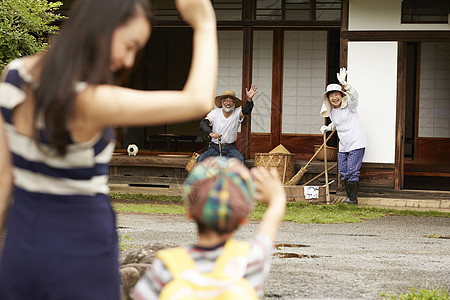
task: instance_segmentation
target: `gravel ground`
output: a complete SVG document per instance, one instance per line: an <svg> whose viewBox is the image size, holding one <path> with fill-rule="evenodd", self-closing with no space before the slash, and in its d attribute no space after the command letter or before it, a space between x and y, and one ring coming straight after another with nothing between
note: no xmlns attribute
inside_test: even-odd
<svg viewBox="0 0 450 300"><path fill-rule="evenodd" d="M302 224L290 222L283 222L277 239L270 274L266 281L265 290L266 299L378 299L380 292L398 295L409 291L410 287L450 290L450 218L437 218L402 216L389 216L360 223L330 224ZM195 224L189 221L183 216L118 213L119 234L125 234L130 238L129 245L131 249L139 248L154 242L173 243L180 245L187 245L195 242L196 230ZM249 239L257 232L258 222L252 221L237 232L235 239Z"/></svg>

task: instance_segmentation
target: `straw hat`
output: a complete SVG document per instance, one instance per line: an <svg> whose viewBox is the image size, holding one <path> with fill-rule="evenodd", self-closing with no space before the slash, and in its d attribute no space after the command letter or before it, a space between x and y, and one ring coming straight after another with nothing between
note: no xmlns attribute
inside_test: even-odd
<svg viewBox="0 0 450 300"><path fill-rule="evenodd" d="M331 109L331 105L328 98L327 93L335 91L340 91L343 95L342 100L340 108L345 108L347 105L349 95L344 91L342 89L341 85L337 84L329 84L326 88L326 90L323 95L323 104L320 112L320 116L323 117L328 117L330 113Z"/></svg>
<svg viewBox="0 0 450 300"><path fill-rule="evenodd" d="M215 97L215 103L216 107L221 108L222 106L222 98L227 97L234 99L235 103L235 108L240 107L242 104L242 100L241 100L235 96L235 92L231 90L225 90L223 94Z"/></svg>

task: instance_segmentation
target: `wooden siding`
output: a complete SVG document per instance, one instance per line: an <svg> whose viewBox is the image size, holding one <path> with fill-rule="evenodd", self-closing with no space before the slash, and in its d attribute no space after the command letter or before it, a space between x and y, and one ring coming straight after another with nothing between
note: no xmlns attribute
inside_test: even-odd
<svg viewBox="0 0 450 300"><path fill-rule="evenodd" d="M418 152L417 161L422 162L441 162L445 165L450 165L450 138L434 138L418 137Z"/></svg>

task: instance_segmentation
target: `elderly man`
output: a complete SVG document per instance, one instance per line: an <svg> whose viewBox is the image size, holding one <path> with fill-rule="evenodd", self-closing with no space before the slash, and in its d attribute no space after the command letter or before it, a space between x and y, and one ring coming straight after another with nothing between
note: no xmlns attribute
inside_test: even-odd
<svg viewBox="0 0 450 300"><path fill-rule="evenodd" d="M211 156L217 156L221 155L227 157L235 157L244 163L244 159L242 155L239 151L236 144L238 128L245 116L250 114L254 105L252 99L257 92L257 88L256 85L251 85L250 89L246 89L247 100L243 108L242 105L242 100L236 97L234 91L228 90L221 95L215 97L215 104L217 108L213 109L200 123L200 129L211 137L211 141L209 149L199 156L197 160L199 162Z"/></svg>

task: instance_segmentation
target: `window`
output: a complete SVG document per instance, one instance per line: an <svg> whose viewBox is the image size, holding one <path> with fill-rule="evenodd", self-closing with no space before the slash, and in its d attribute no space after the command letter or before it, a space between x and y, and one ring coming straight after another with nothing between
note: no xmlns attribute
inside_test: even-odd
<svg viewBox="0 0 450 300"><path fill-rule="evenodd" d="M242 0L214 0L210 1L212 2L216 15L217 20L228 21L237 21L242 20Z"/></svg>
<svg viewBox="0 0 450 300"><path fill-rule="evenodd" d="M318 21L339 21L341 16L341 0L257 0L257 5L256 18L259 20L277 20Z"/></svg>
<svg viewBox="0 0 450 300"><path fill-rule="evenodd" d="M297 134L317 134L318 129L323 125L324 119L319 114L323 101L321 97L326 86L327 64L327 31L293 31L285 31L284 48L283 92L282 125L282 133Z"/></svg>
<svg viewBox="0 0 450 300"><path fill-rule="evenodd" d="M252 132L263 133L270 133L271 127L271 110L272 88L272 71L273 49L273 31L267 31L262 30L254 32L253 57L252 82L258 86L257 102L251 115L252 121Z"/></svg>
<svg viewBox="0 0 450 300"><path fill-rule="evenodd" d="M232 20L237 21L242 20L242 0L211 0L215 11L217 20L221 20L230 21ZM154 5L155 15L157 20L172 21L179 21L180 19L178 12L175 5L174 1L160 0L154 0Z"/></svg>
<svg viewBox="0 0 450 300"><path fill-rule="evenodd" d="M277 21L340 21L341 17L341 0L256 0L256 20ZM215 11L217 20L220 21L243 21L243 16L244 2L248 4L245 0L211 0ZM155 17L159 21L180 21L180 17L173 1L161 0L154 0Z"/></svg>
<svg viewBox="0 0 450 300"><path fill-rule="evenodd" d="M162 20L179 20L179 16L174 1L156 0L153 1L153 2L155 17L155 19L159 21Z"/></svg>
<svg viewBox="0 0 450 300"><path fill-rule="evenodd" d="M448 23L448 16L450 12L450 0L402 0L402 23Z"/></svg>

